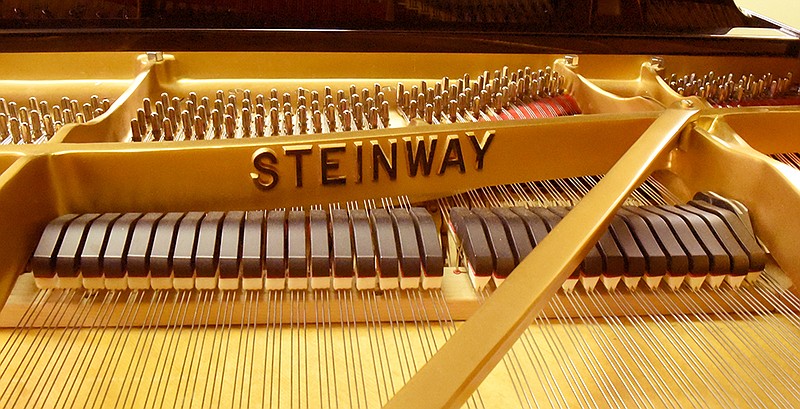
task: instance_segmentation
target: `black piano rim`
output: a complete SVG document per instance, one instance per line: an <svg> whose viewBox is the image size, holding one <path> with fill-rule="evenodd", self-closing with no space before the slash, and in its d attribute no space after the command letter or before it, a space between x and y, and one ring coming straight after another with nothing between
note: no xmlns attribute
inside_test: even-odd
<svg viewBox="0 0 800 409"><path fill-rule="evenodd" d="M800 56L800 39L737 37L713 36L709 34L672 34L668 35L575 33L559 34L541 33L457 31L437 30L411 31L407 30L287 29L223 29L96 28L92 29L12 29L0 30L0 52L67 52L154 51L174 52L183 51L289 51L312 52L425 52L448 53L510 53L684 55L738 55L794 57Z"/></svg>

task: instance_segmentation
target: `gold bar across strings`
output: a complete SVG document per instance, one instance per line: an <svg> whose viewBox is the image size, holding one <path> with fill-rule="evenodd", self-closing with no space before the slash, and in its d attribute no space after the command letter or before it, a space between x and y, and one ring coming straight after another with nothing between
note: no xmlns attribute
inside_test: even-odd
<svg viewBox="0 0 800 409"><path fill-rule="evenodd" d="M387 408L459 408L475 390L560 287L563 282L578 265L608 225L612 217L630 193L652 173L659 157L673 147L682 129L696 117L698 110L670 108L655 121L619 160L607 174L562 221L519 265L514 272L482 306L388 403ZM687 102L684 107L700 106L698 101Z"/></svg>

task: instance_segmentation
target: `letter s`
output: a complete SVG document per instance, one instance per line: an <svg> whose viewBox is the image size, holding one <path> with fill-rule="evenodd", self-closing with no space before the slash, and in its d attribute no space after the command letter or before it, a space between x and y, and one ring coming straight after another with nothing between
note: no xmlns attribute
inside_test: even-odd
<svg viewBox="0 0 800 409"><path fill-rule="evenodd" d="M275 187L279 180L279 175L276 166L278 162L275 152L269 148L260 148L253 153L253 165L257 172L251 172L250 176L257 188L264 191L269 190Z"/></svg>

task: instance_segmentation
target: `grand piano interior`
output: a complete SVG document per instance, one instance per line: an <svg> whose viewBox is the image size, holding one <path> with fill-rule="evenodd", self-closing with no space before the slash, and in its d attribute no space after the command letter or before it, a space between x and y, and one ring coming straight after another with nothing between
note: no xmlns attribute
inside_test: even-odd
<svg viewBox="0 0 800 409"><path fill-rule="evenodd" d="M800 230L800 45L796 29L743 12L731 1L384 0L247 2L97 0L88 2L0 3L0 261L0 407L641 407L796 407L800 402L800 293L800 264L795 241Z"/></svg>

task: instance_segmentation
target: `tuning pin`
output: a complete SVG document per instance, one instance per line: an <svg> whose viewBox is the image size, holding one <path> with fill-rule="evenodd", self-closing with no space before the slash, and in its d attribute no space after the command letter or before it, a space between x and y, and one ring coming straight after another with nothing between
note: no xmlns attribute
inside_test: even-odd
<svg viewBox="0 0 800 409"><path fill-rule="evenodd" d="M331 103L326 106L325 110L325 114L326 120L328 124L329 132L336 132L336 111L335 106Z"/></svg>
<svg viewBox="0 0 800 409"><path fill-rule="evenodd" d="M178 111L180 111L180 98L176 97L173 97L171 100L169 105L168 106L172 108L177 112Z"/></svg>
<svg viewBox="0 0 800 409"><path fill-rule="evenodd" d="M236 126L235 119L231 116L226 114L224 117L225 132L224 134L225 138L231 139L235 138Z"/></svg>
<svg viewBox="0 0 800 409"><path fill-rule="evenodd" d="M243 89L243 101L246 100L248 100L248 102L251 98L251 92L249 89L245 89L244 91Z"/></svg>
<svg viewBox="0 0 800 409"><path fill-rule="evenodd" d="M297 118L297 125L299 134L305 134L307 131L307 111L305 106L302 105L298 107Z"/></svg>
<svg viewBox="0 0 800 409"><path fill-rule="evenodd" d="M448 105L449 110L448 114L450 122L455 123L457 120L457 101L453 100L451 100L449 106Z"/></svg>
<svg viewBox="0 0 800 409"><path fill-rule="evenodd" d="M411 93L410 95L409 91L404 91L402 95L400 96L401 100L401 111L405 112L410 115ZM384 100L380 103L385 102Z"/></svg>
<svg viewBox="0 0 800 409"><path fill-rule="evenodd" d="M499 114L500 113L501 113L503 108L504 102L504 97L502 92L497 92L494 96L494 104L495 112Z"/></svg>
<svg viewBox="0 0 800 409"><path fill-rule="evenodd" d="M359 103L358 103L354 105L354 109L353 116L355 120L356 129L360 131L363 127L363 117L364 113L363 104Z"/></svg>
<svg viewBox="0 0 800 409"><path fill-rule="evenodd" d="M510 104L511 100L511 94L510 89L508 86L504 86L503 88L502 86L500 93L502 97L500 101L500 106L504 108L508 108Z"/></svg>
<svg viewBox="0 0 800 409"><path fill-rule="evenodd" d="M188 110L183 110L181 114L181 126L184 134L183 139L188 140L193 139L192 130L191 115Z"/></svg>
<svg viewBox="0 0 800 409"><path fill-rule="evenodd" d="M251 119L250 110L246 107L242 109L242 123L243 137L251 137Z"/></svg>
<svg viewBox="0 0 800 409"><path fill-rule="evenodd" d="M64 109L62 112L63 119L63 123L70 123L75 122L75 119L70 109Z"/></svg>
<svg viewBox="0 0 800 409"><path fill-rule="evenodd" d="M382 124L384 128L388 128L389 124L389 102L387 101L383 101L380 106L380 116Z"/></svg>
<svg viewBox="0 0 800 409"><path fill-rule="evenodd" d="M84 103L82 106L82 111L84 115L84 117L90 120L94 118L94 111L90 103Z"/></svg>
<svg viewBox="0 0 800 409"><path fill-rule="evenodd" d="M38 105L38 109L40 113L42 116L50 114L47 101L41 100Z"/></svg>
<svg viewBox="0 0 800 409"><path fill-rule="evenodd" d="M166 116L164 117L169 118L172 123L172 124L177 125L178 123L177 111L171 105L167 110Z"/></svg>
<svg viewBox="0 0 800 409"><path fill-rule="evenodd" d="M155 102L155 113L160 121L161 120L165 117L165 108L164 104L160 101Z"/></svg>
<svg viewBox="0 0 800 409"><path fill-rule="evenodd" d="M368 123L369 129L377 129L378 123L378 108L374 107L373 107L369 109L368 118Z"/></svg>
<svg viewBox="0 0 800 409"><path fill-rule="evenodd" d="M231 93L228 97L226 107L226 111L228 108L228 106L233 107L232 113L234 114L230 114L233 118L237 118L236 105L236 95Z"/></svg>
<svg viewBox="0 0 800 409"><path fill-rule="evenodd" d="M211 111L213 138L221 139L223 126L222 121L223 121L222 114L219 110L215 109Z"/></svg>
<svg viewBox="0 0 800 409"><path fill-rule="evenodd" d="M508 89L508 98L511 104L515 103L518 99L518 87L516 82L512 80L509 84Z"/></svg>
<svg viewBox="0 0 800 409"><path fill-rule="evenodd" d="M278 99L278 93L277 89L273 88L270 91L270 99Z"/></svg>
<svg viewBox="0 0 800 409"><path fill-rule="evenodd" d="M36 138L40 137L43 134L41 117L37 110L32 110L30 116L31 134Z"/></svg>
<svg viewBox="0 0 800 409"><path fill-rule="evenodd" d="M399 82L397 86L397 97L396 102L398 106L402 109L408 108L407 107L405 97L405 92L406 94L405 88L403 83Z"/></svg>
<svg viewBox="0 0 800 409"><path fill-rule="evenodd" d="M365 101L370 98L370 94L369 89L365 88L363 88L361 94L361 101Z"/></svg>
<svg viewBox="0 0 800 409"><path fill-rule="evenodd" d="M346 131L350 131L351 129L352 124L353 120L351 111L349 110L344 110L342 114L342 122L343 130Z"/></svg>
<svg viewBox="0 0 800 409"><path fill-rule="evenodd" d="M417 100L411 100L409 106L408 118L409 120L413 119L417 117L418 108L417 104Z"/></svg>
<svg viewBox="0 0 800 409"><path fill-rule="evenodd" d="M136 118L132 118L134 119L131 119L131 141L136 142L141 142L142 140L142 135L139 128L139 122Z"/></svg>
<svg viewBox="0 0 800 409"><path fill-rule="evenodd" d="M468 101L469 101L466 94L462 92L458 94L458 98L457 102L456 102L459 113L463 114L466 110L468 107Z"/></svg>
<svg viewBox="0 0 800 409"><path fill-rule="evenodd" d="M72 114L77 116L80 111L81 113L81 106L76 99L74 99L69 101L70 108L72 109ZM86 116L85 114L84 117Z"/></svg>
<svg viewBox="0 0 800 409"><path fill-rule="evenodd" d="M164 134L164 140L166 141L170 141L174 140L174 134L171 121L170 118L165 117L162 122L162 126Z"/></svg>
<svg viewBox="0 0 800 409"><path fill-rule="evenodd" d="M29 108L32 110L38 110L39 107L37 98L35 97L30 97L29 100Z"/></svg>
<svg viewBox="0 0 800 409"><path fill-rule="evenodd" d="M25 123L29 122L28 111L26 107L20 107L18 111L18 117L20 121Z"/></svg>
<svg viewBox="0 0 800 409"><path fill-rule="evenodd" d="M190 100L186 102L186 111L188 112L190 120L191 120L196 116L198 115L197 111L198 111L196 103Z"/></svg>
<svg viewBox="0 0 800 409"><path fill-rule="evenodd" d="M160 101L156 101L161 103L163 107L164 108L169 107L170 105L170 101L169 94L165 92L164 92L160 94Z"/></svg>
<svg viewBox="0 0 800 409"><path fill-rule="evenodd" d="M255 117L255 128L256 132L255 133L257 137L264 137L265 135L264 133L266 125L264 120L264 116L260 114L256 114Z"/></svg>
<svg viewBox="0 0 800 409"><path fill-rule="evenodd" d="M433 105L431 104L426 104L422 110L421 118L426 122L430 124L433 123Z"/></svg>
<svg viewBox="0 0 800 409"><path fill-rule="evenodd" d="M210 98L206 96L205 96L200 99L200 102L198 106L197 104L198 109L198 111L200 107L204 107L207 113L208 112L210 111L211 105ZM204 120L208 120L207 116L206 118L205 116Z"/></svg>
<svg viewBox="0 0 800 409"><path fill-rule="evenodd" d="M207 132L206 128L206 124L202 117L198 115L194 119L194 134L197 139L205 139L206 133Z"/></svg>
<svg viewBox="0 0 800 409"><path fill-rule="evenodd" d="M438 119L440 117L443 110L443 100L442 96L438 95L433 99L433 111L432 113L434 117Z"/></svg>
<svg viewBox="0 0 800 409"><path fill-rule="evenodd" d="M0 139L5 139L9 134L8 125L9 127L8 116L4 113L0 113Z"/></svg>
<svg viewBox="0 0 800 409"><path fill-rule="evenodd" d="M195 92L190 92L188 95L188 102L190 102L196 106L198 102L197 95ZM191 110L190 113L191 115Z"/></svg>
<svg viewBox="0 0 800 409"><path fill-rule="evenodd" d="M480 96L476 96L473 98L472 109L472 116L477 120L480 118L481 106Z"/></svg>
<svg viewBox="0 0 800 409"><path fill-rule="evenodd" d="M199 116L202 120L202 121L207 123L208 121L208 114L207 107L203 105L200 105L197 110L197 116L195 117Z"/></svg>
<svg viewBox="0 0 800 409"><path fill-rule="evenodd" d="M154 114L151 114L151 126L153 138L155 140L160 140L161 134L161 121L156 113L152 113Z"/></svg>
<svg viewBox="0 0 800 409"><path fill-rule="evenodd" d="M0 113L0 139L4 139L8 137L9 135L9 121L8 116L4 113Z"/></svg>
<svg viewBox="0 0 800 409"><path fill-rule="evenodd" d="M52 117L48 114L43 116L45 135L48 138L52 137L55 133L55 125L53 122Z"/></svg>
<svg viewBox="0 0 800 409"><path fill-rule="evenodd" d="M20 130L20 136L22 143L27 144L29 144L33 142L29 126L29 124L25 123L21 123Z"/></svg>
<svg viewBox="0 0 800 409"><path fill-rule="evenodd" d="M312 132L315 133L321 133L322 131L322 125L321 114L319 110L314 110L312 114L312 125L313 127Z"/></svg>
<svg viewBox="0 0 800 409"><path fill-rule="evenodd" d="M15 117L11 117L9 127L11 136L14 143L18 143L22 140L21 135L20 123L19 119Z"/></svg>
<svg viewBox="0 0 800 409"><path fill-rule="evenodd" d="M283 121L286 135L294 135L293 128L293 120L292 116L290 112L284 112L283 117Z"/></svg>
<svg viewBox="0 0 800 409"><path fill-rule="evenodd" d="M270 134L273 136L277 136L279 133L279 117L277 108L271 108L270 111Z"/></svg>

